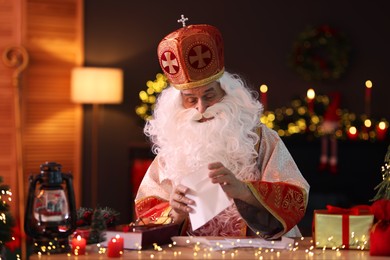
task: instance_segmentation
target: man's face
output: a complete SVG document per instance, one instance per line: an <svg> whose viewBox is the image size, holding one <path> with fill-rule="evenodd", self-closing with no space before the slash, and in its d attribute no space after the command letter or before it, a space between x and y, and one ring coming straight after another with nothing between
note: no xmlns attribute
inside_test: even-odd
<svg viewBox="0 0 390 260"><path fill-rule="evenodd" d="M204 113L207 108L217 103L222 100L225 95L225 91L221 87L219 82L215 81L207 85L201 86L196 88L184 90L181 91L181 95L183 106L185 109L191 108L195 108L200 113ZM203 122L213 118L207 118L202 117L202 119L198 122Z"/></svg>

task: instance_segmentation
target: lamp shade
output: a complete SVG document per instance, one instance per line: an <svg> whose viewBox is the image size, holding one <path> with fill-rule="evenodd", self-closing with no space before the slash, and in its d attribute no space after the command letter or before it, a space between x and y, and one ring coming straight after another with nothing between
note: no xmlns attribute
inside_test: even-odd
<svg viewBox="0 0 390 260"><path fill-rule="evenodd" d="M123 94L123 72L121 69L113 68L82 67L77 67L72 70L71 85L71 98L73 102L80 103L103 104L113 104L122 102Z"/></svg>

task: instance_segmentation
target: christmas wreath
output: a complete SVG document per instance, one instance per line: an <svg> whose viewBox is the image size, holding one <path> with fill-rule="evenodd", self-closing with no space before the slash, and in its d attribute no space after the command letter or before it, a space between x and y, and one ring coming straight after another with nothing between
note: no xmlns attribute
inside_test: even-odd
<svg viewBox="0 0 390 260"><path fill-rule="evenodd" d="M350 48L346 37L335 29L327 25L324 25L316 27L309 27L301 33L299 35L296 41L294 42L292 52L289 58L289 63L298 74L302 76L304 80L309 81L333 80L338 79L345 73L349 64L349 60Z"/></svg>

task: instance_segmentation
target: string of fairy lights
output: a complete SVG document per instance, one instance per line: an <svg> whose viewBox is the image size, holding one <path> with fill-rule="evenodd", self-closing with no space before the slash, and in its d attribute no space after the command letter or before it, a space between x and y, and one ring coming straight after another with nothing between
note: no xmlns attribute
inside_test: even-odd
<svg viewBox="0 0 390 260"><path fill-rule="evenodd" d="M284 254L288 254L288 252L294 252L299 250L303 250L307 256L313 256L316 252L313 250L318 249L322 250L322 252L329 251L337 253L341 250L345 249L346 245L339 244L335 237L329 236L326 243L330 245L320 247L320 242L317 242L310 238L306 238L302 237L287 246L285 250L266 247L252 247L253 255L259 259L276 257L277 258L283 257ZM217 244L213 247L198 242L193 245L187 239L188 246L185 247L192 247L192 253L194 257L213 258L217 256L225 258L236 259L240 257L240 251L237 249L245 245L247 252L249 249L246 242L241 245L240 239L236 239L227 247L222 244ZM143 258L148 257L151 259L158 258L163 254L165 257L170 256L174 259L178 259L184 254L182 246L177 246L176 242L172 242L172 243L162 246L154 242L152 250L144 251L142 247L135 243L138 255ZM355 236L354 232L351 232L350 237L350 246L352 246L358 250L367 250L369 245L369 240L367 236L363 235L360 237ZM89 246L88 250L84 253L87 255L94 253L101 255L107 255L107 248L103 247L98 243ZM50 253L44 252L38 252L38 255L41 256L46 254L50 255ZM65 254L70 257L78 254L70 253ZM125 251L121 251L121 256L126 257ZM317 254L321 254L318 251Z"/></svg>
<svg viewBox="0 0 390 260"><path fill-rule="evenodd" d="M146 82L147 89L139 92L139 97L142 103L138 106L136 108L136 114L146 121L146 120L150 120L152 117L152 112L154 109L155 104L158 94L162 92L162 90L166 88L168 84L166 76L160 73L158 73L155 80L154 81L150 80Z"/></svg>
<svg viewBox="0 0 390 260"><path fill-rule="evenodd" d="M323 252L328 251L337 253L346 248L346 245L340 245L332 235L328 239L329 244L334 244L334 246L327 246L319 247L320 242L315 242L314 239L301 237L301 238L288 245L286 249L279 249L264 247L252 247L253 254L256 258L261 259L274 257L279 258L292 252L303 250L307 256L312 256L315 254L322 254L319 252L315 252L315 249L319 249ZM227 248L222 244L217 244L213 247L198 242L192 245L189 240L186 242L191 249L192 246L192 255L195 257L211 258L220 257L234 259L240 258L240 252L238 248L242 247L240 239L236 239ZM158 258L162 256L167 257L171 256L174 259L179 259L184 254L189 254L182 251L183 247L181 246L177 247L176 241L163 246L154 243L152 250L144 251L141 246L137 247L137 252L140 257L144 258L148 257L152 259ZM358 250L368 250L368 238L364 234L361 238L357 238L351 231L350 238L351 242L349 246L354 246ZM107 254L107 250L99 244L93 244L85 254L94 253L101 255ZM73 253L68 253L67 256L71 257ZM123 257L126 257L125 252L122 252ZM250 250L246 244L246 251Z"/></svg>
<svg viewBox="0 0 390 260"><path fill-rule="evenodd" d="M2 247L6 245L7 242L13 241L17 240L12 232L12 228L14 225L14 219L11 213L10 208L10 204L12 201L12 192L8 185L1 184L2 180L2 177L0 177L0 260L4 259L3 258L2 251ZM21 260L21 255L17 252L13 257L18 260Z"/></svg>
<svg viewBox="0 0 390 260"><path fill-rule="evenodd" d="M316 137L320 137L327 134L322 127L325 112L330 103L330 98L326 95L316 95L314 89L308 89L306 97L297 98L292 100L289 106L278 108L273 111L267 110L267 98L268 86L264 84L260 86L260 99L264 106L264 112L261 117L261 122L273 129L282 137L288 137L298 135L310 135ZM339 108L336 111L339 118L338 125L334 132L334 136L339 139L374 141L386 139L389 123L384 117L379 120L375 119L370 116L370 101L372 82L366 80L365 113L358 115L345 109ZM139 92L139 97L141 104L136 107L135 111L137 115L145 121L151 119L156 100L160 92L168 86L167 78L162 73L157 73L155 80L150 80L146 82L147 89Z"/></svg>

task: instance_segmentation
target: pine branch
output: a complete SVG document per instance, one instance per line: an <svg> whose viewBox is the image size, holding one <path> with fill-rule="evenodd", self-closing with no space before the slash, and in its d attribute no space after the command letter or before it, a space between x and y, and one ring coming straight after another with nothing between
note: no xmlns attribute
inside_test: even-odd
<svg viewBox="0 0 390 260"><path fill-rule="evenodd" d="M106 230L106 225L104 217L101 209L97 208L94 212L92 218L91 229L88 241L89 244L98 243L105 240L105 235L104 231Z"/></svg>
<svg viewBox="0 0 390 260"><path fill-rule="evenodd" d="M373 190L377 190L377 192L373 199L370 201L375 201L381 199L386 199L390 200L390 146L389 144L388 149L388 150L385 156L384 165L383 165L381 170L382 176L383 181L377 185Z"/></svg>

